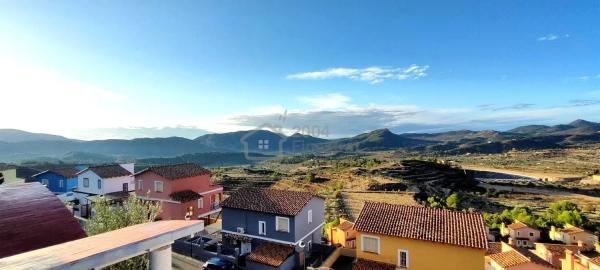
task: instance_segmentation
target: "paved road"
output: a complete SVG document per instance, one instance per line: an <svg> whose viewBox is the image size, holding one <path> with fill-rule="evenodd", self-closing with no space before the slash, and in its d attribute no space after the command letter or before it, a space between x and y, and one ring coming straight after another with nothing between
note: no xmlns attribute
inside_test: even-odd
<svg viewBox="0 0 600 270"><path fill-rule="evenodd" d="M181 255L174 252L172 254L172 269L179 270L199 270L204 262L199 261L192 258Z"/></svg>

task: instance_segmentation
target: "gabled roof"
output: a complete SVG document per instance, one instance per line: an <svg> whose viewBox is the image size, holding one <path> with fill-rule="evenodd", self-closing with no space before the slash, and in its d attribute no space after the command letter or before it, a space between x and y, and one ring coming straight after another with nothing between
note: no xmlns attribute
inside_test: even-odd
<svg viewBox="0 0 600 270"><path fill-rule="evenodd" d="M77 169L69 167L66 167L62 168L53 168L39 173L32 176L35 177L40 176L40 175L51 172L57 174L66 178L71 178L76 177L79 171Z"/></svg>
<svg viewBox="0 0 600 270"><path fill-rule="evenodd" d="M434 242L467 247L481 249L487 249L487 234L482 215L475 213L466 213L440 209L400 205L375 202L366 202L358 217L353 228L357 231Z"/></svg>
<svg viewBox="0 0 600 270"><path fill-rule="evenodd" d="M253 251L248 255L247 260L275 267L278 267L293 253L294 247L290 245L286 245L269 242L263 242Z"/></svg>
<svg viewBox="0 0 600 270"><path fill-rule="evenodd" d="M2 248L0 248L0 258L54 245L82 238L87 235L72 214L59 199L40 183L35 182L12 185L0 185L0 241Z"/></svg>
<svg viewBox="0 0 600 270"><path fill-rule="evenodd" d="M535 243L536 247L537 246L539 245L544 247L545 249L561 258L565 258L565 250L569 250L576 254L578 252L583 248L576 245L553 244L545 243Z"/></svg>
<svg viewBox="0 0 600 270"><path fill-rule="evenodd" d="M113 164L109 165L92 166L77 173L80 174L88 170L90 170L102 178L109 178L125 176L131 175L132 173L127 170L120 165L116 164Z"/></svg>
<svg viewBox="0 0 600 270"><path fill-rule="evenodd" d="M509 225L507 227L513 230L524 229L524 228L528 228L536 230L536 229L529 227L528 225L517 220L518 221L516 221Z"/></svg>
<svg viewBox="0 0 600 270"><path fill-rule="evenodd" d="M243 188L238 190L222 202L222 207L248 210L282 215L293 216L297 215L314 196L308 192L272 189L247 188Z"/></svg>
<svg viewBox="0 0 600 270"><path fill-rule="evenodd" d="M529 258L526 257L518 252L514 250L510 250L510 251L503 252L489 255L490 259L497 263L500 267L507 268L531 262Z"/></svg>
<svg viewBox="0 0 600 270"><path fill-rule="evenodd" d="M152 166L145 169L141 171L136 174L137 175L150 171L155 173L164 178L172 180L191 177L201 175L210 174L209 170L204 168L197 164L191 163L184 163L180 164L157 166Z"/></svg>
<svg viewBox="0 0 600 270"><path fill-rule="evenodd" d="M560 232L567 234L575 234L583 232L585 232L587 231L581 228L569 225L566 228L560 229Z"/></svg>
<svg viewBox="0 0 600 270"><path fill-rule="evenodd" d="M488 244L488 248L486 251L486 255L501 253L502 251L502 243L498 242L491 242L489 243Z"/></svg>

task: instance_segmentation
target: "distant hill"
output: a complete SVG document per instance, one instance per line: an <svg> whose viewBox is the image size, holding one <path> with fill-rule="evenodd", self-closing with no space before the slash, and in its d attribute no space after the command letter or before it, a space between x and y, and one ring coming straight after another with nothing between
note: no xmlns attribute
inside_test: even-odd
<svg viewBox="0 0 600 270"><path fill-rule="evenodd" d="M206 167L225 166L246 165L254 163L250 160L246 160L244 153L232 153L211 152L207 153L202 153L190 154L169 158L155 158L139 159L135 161L137 168L144 168L150 166L181 163L196 163ZM270 157L268 155L254 154L252 156L257 156Z"/></svg>
<svg viewBox="0 0 600 270"><path fill-rule="evenodd" d="M380 129L371 132L358 135L354 137L335 140L328 142L325 149L329 148L341 151L364 150L384 150L397 148L412 147L430 144L434 142L418 139L410 138L403 135L398 135L393 133L387 129Z"/></svg>
<svg viewBox="0 0 600 270"><path fill-rule="evenodd" d="M36 158L63 159L70 162L96 160L100 162L107 162L111 160L127 160L153 158L169 158L198 153L242 153L246 144L249 152L273 155L280 151L279 146L281 142L283 152L290 153L369 151L404 149L414 151L449 153L497 153L516 149L521 150L564 147L594 143L600 143L600 124L583 120L577 120L567 124L551 126L539 125L522 126L505 132L490 130L480 131L462 130L428 134L420 133L395 134L387 129L381 129L348 138L328 140L300 134L288 136L264 130L252 131L241 131L218 134L206 134L192 140L179 137L157 138L144 138L129 140L106 140L84 141L70 140L64 137L44 134L42 135L20 131L5 132L4 134L23 134L24 138L12 137L10 141L0 141L0 161L9 162L36 159ZM54 138L54 140L29 140L32 138Z"/></svg>
<svg viewBox="0 0 600 270"><path fill-rule="evenodd" d="M35 133L14 129L0 129L0 142L7 142L12 143L16 142L39 141L64 141L69 139L62 136L40 133Z"/></svg>

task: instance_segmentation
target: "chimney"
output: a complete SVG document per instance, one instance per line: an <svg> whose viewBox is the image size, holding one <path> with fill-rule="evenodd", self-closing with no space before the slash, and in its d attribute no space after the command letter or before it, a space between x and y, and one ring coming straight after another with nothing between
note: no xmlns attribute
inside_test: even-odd
<svg viewBox="0 0 600 270"><path fill-rule="evenodd" d="M556 240L555 238L556 228L555 226L551 226L549 234L549 238L552 240Z"/></svg>
<svg viewBox="0 0 600 270"><path fill-rule="evenodd" d="M574 270L574 256L572 251L568 249L565 249L565 258L562 264L563 268L561 269L566 270ZM567 266L567 268L563 267L566 266Z"/></svg>
<svg viewBox="0 0 600 270"><path fill-rule="evenodd" d="M596 243L594 245L596 252L599 252L600 254L600 244Z"/></svg>
<svg viewBox="0 0 600 270"><path fill-rule="evenodd" d="M577 242L577 246L581 248L585 247L584 246L584 244L582 240L578 240Z"/></svg>
<svg viewBox="0 0 600 270"><path fill-rule="evenodd" d="M514 244L513 241L512 237L509 237L508 240L508 244L512 246Z"/></svg>

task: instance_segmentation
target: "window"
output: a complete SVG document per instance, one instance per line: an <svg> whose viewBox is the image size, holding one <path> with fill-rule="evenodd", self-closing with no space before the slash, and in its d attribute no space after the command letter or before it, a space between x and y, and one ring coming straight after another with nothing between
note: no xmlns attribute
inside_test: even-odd
<svg viewBox="0 0 600 270"><path fill-rule="evenodd" d="M361 238L361 250L365 252L368 252L375 253L379 254L380 250L380 246L379 243L380 239L378 238L379 237L362 235Z"/></svg>
<svg viewBox="0 0 600 270"><path fill-rule="evenodd" d="M60 180L59 181L59 186L60 188L64 188L64 180L62 179Z"/></svg>
<svg viewBox="0 0 600 270"><path fill-rule="evenodd" d="M143 180L139 179L141 180L136 181L138 182L138 188L136 189L140 190L143 190Z"/></svg>
<svg viewBox="0 0 600 270"><path fill-rule="evenodd" d="M288 232L290 231L289 224L289 218L285 217L276 217L276 230L280 232Z"/></svg>
<svg viewBox="0 0 600 270"><path fill-rule="evenodd" d="M309 210L308 213L308 224L311 224L313 221L312 210Z"/></svg>
<svg viewBox="0 0 600 270"><path fill-rule="evenodd" d="M204 208L203 205L203 199L201 198L197 200L197 205L198 209L202 209Z"/></svg>
<svg viewBox="0 0 600 270"><path fill-rule="evenodd" d="M264 221L260 221L258 222L259 230L259 235L266 235L266 222Z"/></svg>
<svg viewBox="0 0 600 270"><path fill-rule="evenodd" d="M532 233L531 231L529 234L530 237L533 237L534 235L533 231Z"/></svg>
<svg viewBox="0 0 600 270"><path fill-rule="evenodd" d="M398 266L402 268L408 268L409 264L409 262L408 251L404 250L398 250Z"/></svg>
<svg viewBox="0 0 600 270"><path fill-rule="evenodd" d="M155 181L154 184L154 188L155 192L163 192L163 182L161 181Z"/></svg>
<svg viewBox="0 0 600 270"><path fill-rule="evenodd" d="M99 179L97 181L97 188L100 189L102 188L102 181L103 180Z"/></svg>
<svg viewBox="0 0 600 270"><path fill-rule="evenodd" d="M258 140L258 148L262 150L268 150L269 148L269 140Z"/></svg>
<svg viewBox="0 0 600 270"><path fill-rule="evenodd" d="M42 179L41 183L46 186L48 186L48 179Z"/></svg>
<svg viewBox="0 0 600 270"><path fill-rule="evenodd" d="M520 232L518 230L517 235L518 236L520 236Z"/></svg>
<svg viewBox="0 0 600 270"><path fill-rule="evenodd" d="M89 178L83 178L83 186L85 187L89 187Z"/></svg>
<svg viewBox="0 0 600 270"><path fill-rule="evenodd" d="M312 249L312 240L311 240L307 242L307 247L309 253Z"/></svg>

